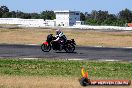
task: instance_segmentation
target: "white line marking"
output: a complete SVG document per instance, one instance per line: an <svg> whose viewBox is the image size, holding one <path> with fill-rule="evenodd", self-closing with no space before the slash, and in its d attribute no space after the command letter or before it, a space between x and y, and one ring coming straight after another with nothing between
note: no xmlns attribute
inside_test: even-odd
<svg viewBox="0 0 132 88"><path fill-rule="evenodd" d="M72 60L76 61L81 60L86 60L84 59L66 59L68 60Z"/></svg>
<svg viewBox="0 0 132 88"><path fill-rule="evenodd" d="M31 60L37 59L39 58L21 58L19 59Z"/></svg>
<svg viewBox="0 0 132 88"><path fill-rule="evenodd" d="M125 48L132 49L132 47L122 47Z"/></svg>
<svg viewBox="0 0 132 88"><path fill-rule="evenodd" d="M117 61L121 61L121 60L109 59L97 59L100 61L111 61L112 62Z"/></svg>
<svg viewBox="0 0 132 88"><path fill-rule="evenodd" d="M40 45L38 44L25 44L28 45Z"/></svg>

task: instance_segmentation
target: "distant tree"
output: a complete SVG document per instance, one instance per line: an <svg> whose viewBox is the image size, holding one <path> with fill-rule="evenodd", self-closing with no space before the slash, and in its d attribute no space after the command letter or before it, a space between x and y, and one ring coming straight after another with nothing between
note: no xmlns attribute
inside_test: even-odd
<svg viewBox="0 0 132 88"><path fill-rule="evenodd" d="M97 20L95 19L90 18L85 20L85 24L92 25L97 25Z"/></svg>
<svg viewBox="0 0 132 88"><path fill-rule="evenodd" d="M19 18L27 19L31 19L31 17L30 13L26 13L19 11L16 12L16 17Z"/></svg>
<svg viewBox="0 0 132 88"><path fill-rule="evenodd" d="M24 13L20 11L17 11L16 14L16 18L23 18L24 17Z"/></svg>
<svg viewBox="0 0 132 88"><path fill-rule="evenodd" d="M16 18L16 12L15 11L11 11L11 18Z"/></svg>
<svg viewBox="0 0 132 88"><path fill-rule="evenodd" d="M80 19L81 21L85 21L85 16L81 11L80 15Z"/></svg>
<svg viewBox="0 0 132 88"><path fill-rule="evenodd" d="M92 15L89 17L95 20L97 20L98 11L94 10L93 10L90 15Z"/></svg>
<svg viewBox="0 0 132 88"><path fill-rule="evenodd" d="M97 14L96 20L97 18L97 22L100 26L104 21L105 20L106 20L108 16L108 11L103 11L99 10Z"/></svg>
<svg viewBox="0 0 132 88"><path fill-rule="evenodd" d="M94 19L90 16L92 15L86 12L85 13L85 20L90 19Z"/></svg>
<svg viewBox="0 0 132 88"><path fill-rule="evenodd" d="M55 13L52 11L51 11L45 10L47 11L43 11L40 15L40 19L41 18L45 20L47 19L51 20L55 19Z"/></svg>
<svg viewBox="0 0 132 88"><path fill-rule="evenodd" d="M112 14L108 14L107 18L102 22L102 25L111 25L115 26L116 24L114 23L118 20L117 19L116 15Z"/></svg>
<svg viewBox="0 0 132 88"><path fill-rule="evenodd" d="M132 22L132 11L128 9L127 9L120 11L118 14L118 16L120 20L124 20L128 22L126 23Z"/></svg>
<svg viewBox="0 0 132 88"><path fill-rule="evenodd" d="M3 14L7 12L9 12L9 11L8 7L4 6L1 6L0 9L0 16L1 18Z"/></svg>
<svg viewBox="0 0 132 88"><path fill-rule="evenodd" d="M2 16L1 7L0 10L0 19Z"/></svg>
<svg viewBox="0 0 132 88"><path fill-rule="evenodd" d="M31 14L29 13L24 13L24 14L23 18L26 19L31 19Z"/></svg>
<svg viewBox="0 0 132 88"><path fill-rule="evenodd" d="M11 18L12 17L12 13L10 12L5 12L7 13L3 13L2 18Z"/></svg>
<svg viewBox="0 0 132 88"><path fill-rule="evenodd" d="M36 13L31 13L30 16L31 14L31 19L39 19L40 18L40 14Z"/></svg>
<svg viewBox="0 0 132 88"><path fill-rule="evenodd" d="M107 19L114 21L117 20L117 16L114 14L108 14Z"/></svg>
<svg viewBox="0 0 132 88"><path fill-rule="evenodd" d="M8 7L5 6L1 6L0 9L2 13L4 13L9 12L9 11Z"/></svg>
<svg viewBox="0 0 132 88"><path fill-rule="evenodd" d="M117 18L116 25L119 26L126 26L124 25L128 22L126 20L118 19Z"/></svg>

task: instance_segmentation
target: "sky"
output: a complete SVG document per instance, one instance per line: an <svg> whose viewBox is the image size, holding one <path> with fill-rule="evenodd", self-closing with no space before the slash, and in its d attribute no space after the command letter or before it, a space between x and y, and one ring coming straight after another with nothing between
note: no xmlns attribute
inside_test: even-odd
<svg viewBox="0 0 132 88"><path fill-rule="evenodd" d="M73 10L84 12L88 12L89 14L92 10L96 10L99 11L97 10L109 11L109 13L111 13L115 14L124 9L127 8L131 10L132 10L132 0L0 0L0 6L5 5L11 10L9 11L16 11L31 12L31 13L34 12L40 13L45 10Z"/></svg>

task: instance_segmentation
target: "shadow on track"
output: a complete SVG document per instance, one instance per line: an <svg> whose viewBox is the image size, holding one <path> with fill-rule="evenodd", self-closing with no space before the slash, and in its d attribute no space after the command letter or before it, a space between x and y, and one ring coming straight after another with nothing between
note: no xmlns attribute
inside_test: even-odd
<svg viewBox="0 0 132 88"><path fill-rule="evenodd" d="M67 52L63 52L59 51L61 52L58 51L54 53L69 53ZM77 54L77 52L68 52L72 54Z"/></svg>

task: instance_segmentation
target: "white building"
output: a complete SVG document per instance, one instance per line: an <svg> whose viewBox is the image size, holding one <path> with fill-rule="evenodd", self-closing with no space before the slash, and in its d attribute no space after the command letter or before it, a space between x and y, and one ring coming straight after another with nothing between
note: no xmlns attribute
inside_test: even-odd
<svg viewBox="0 0 132 88"><path fill-rule="evenodd" d="M81 12L77 11L64 10L62 11L54 11L56 15L56 26L71 26L76 25L76 21L80 21L80 13Z"/></svg>

